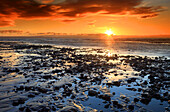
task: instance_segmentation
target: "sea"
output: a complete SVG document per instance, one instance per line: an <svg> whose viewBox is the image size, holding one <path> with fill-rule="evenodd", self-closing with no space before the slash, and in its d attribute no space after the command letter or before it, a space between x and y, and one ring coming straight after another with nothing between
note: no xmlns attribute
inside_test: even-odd
<svg viewBox="0 0 170 112"><path fill-rule="evenodd" d="M22 36L4 37L0 37L0 41L14 41L30 43L35 44L44 44L53 45L61 47L71 47L90 48L99 48L103 49L108 50L113 53L123 55L132 55L149 56L153 57L158 56L164 56L168 58L170 58L170 37L166 36L168 37L162 36L164 37L158 36L160 37L147 37L143 36L141 37L137 36L139 37L132 36L134 37L129 36L127 37L119 36L111 37L103 35L75 35L77 36L73 35L67 36L69 35L65 36Z"/></svg>

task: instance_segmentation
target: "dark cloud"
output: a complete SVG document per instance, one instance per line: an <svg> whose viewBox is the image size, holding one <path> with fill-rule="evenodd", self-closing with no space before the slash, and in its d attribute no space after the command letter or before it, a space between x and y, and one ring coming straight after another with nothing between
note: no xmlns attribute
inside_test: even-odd
<svg viewBox="0 0 170 112"><path fill-rule="evenodd" d="M4 34L8 33L12 34L10 33L18 33L16 34L20 33L23 33L23 31L19 30L0 30L0 33Z"/></svg>
<svg viewBox="0 0 170 112"><path fill-rule="evenodd" d="M73 18L82 17L87 15L87 13L95 13L99 12L103 14L111 14L118 15L116 14L122 15L127 14L127 13L131 15L140 15L142 18L153 17L157 16L160 12L164 11L163 7L159 6L139 6L142 4L143 0L0 0L0 26L3 26L14 25L14 20L19 19L48 19L52 18L51 19L64 18L72 18L72 19L65 20L67 19L62 19L62 21L68 22L72 21Z"/></svg>
<svg viewBox="0 0 170 112"><path fill-rule="evenodd" d="M140 17L142 18L146 18L155 17L159 15L157 14L154 14L150 15L146 15Z"/></svg>
<svg viewBox="0 0 170 112"><path fill-rule="evenodd" d="M77 20L66 19L64 20L60 20L63 22L73 22Z"/></svg>

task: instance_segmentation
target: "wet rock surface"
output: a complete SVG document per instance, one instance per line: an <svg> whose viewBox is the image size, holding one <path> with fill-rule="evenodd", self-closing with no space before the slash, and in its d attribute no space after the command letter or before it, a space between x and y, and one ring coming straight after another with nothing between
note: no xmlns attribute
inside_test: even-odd
<svg viewBox="0 0 170 112"><path fill-rule="evenodd" d="M4 50L0 52L0 103L0 111L22 111L26 112L37 111L45 112L52 111L66 112L101 111L107 112L114 111L168 111L169 109L170 95L168 89L170 86L169 76L170 78L170 60L165 57L151 57L131 56L129 55L125 56L114 54L110 54L107 50L86 48L71 48L57 47L49 45L37 45L24 43L10 42L8 44L8 49L5 50L7 42L0 42L2 48L4 44Z"/></svg>

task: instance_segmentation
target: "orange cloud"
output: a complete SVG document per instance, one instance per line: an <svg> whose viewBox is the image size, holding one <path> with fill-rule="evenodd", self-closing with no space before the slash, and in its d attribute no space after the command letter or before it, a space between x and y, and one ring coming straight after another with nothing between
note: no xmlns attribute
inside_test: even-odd
<svg viewBox="0 0 170 112"><path fill-rule="evenodd" d="M164 11L164 8L160 6L144 6L146 7L140 6L143 0L0 0L0 8L1 6L0 15L0 26L7 26L14 25L14 20L19 19L58 19L64 22L69 22L74 21L73 19L80 17L87 16L89 12L90 13L95 14L100 12L104 12L101 14L120 15L128 14L133 15L138 15L142 17L140 18L145 18L158 16L160 12ZM71 18L67 20L64 19L67 18Z"/></svg>

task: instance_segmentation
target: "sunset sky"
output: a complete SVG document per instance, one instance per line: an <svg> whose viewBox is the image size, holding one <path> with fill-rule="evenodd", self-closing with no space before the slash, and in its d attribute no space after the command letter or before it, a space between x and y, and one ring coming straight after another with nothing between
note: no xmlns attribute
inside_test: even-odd
<svg viewBox="0 0 170 112"><path fill-rule="evenodd" d="M63 33L82 34L80 33L103 33L107 30L111 30L117 35L170 35L170 0L0 0L0 35L15 33L21 34L24 33L44 33L48 32Z"/></svg>

